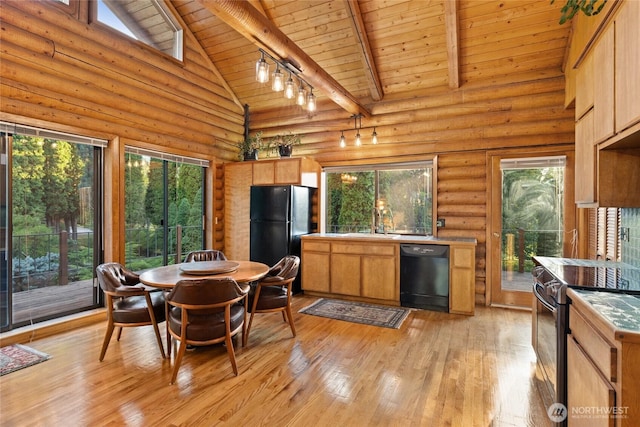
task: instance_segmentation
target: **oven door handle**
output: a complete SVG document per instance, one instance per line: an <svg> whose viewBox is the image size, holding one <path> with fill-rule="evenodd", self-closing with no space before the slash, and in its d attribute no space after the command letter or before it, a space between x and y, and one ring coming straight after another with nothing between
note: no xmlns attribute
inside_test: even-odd
<svg viewBox="0 0 640 427"><path fill-rule="evenodd" d="M544 287L538 282L534 282L533 291L534 294L538 300L542 305L553 313L557 312L556 311L556 307L555 307L549 303L543 295L544 295L545 291Z"/></svg>

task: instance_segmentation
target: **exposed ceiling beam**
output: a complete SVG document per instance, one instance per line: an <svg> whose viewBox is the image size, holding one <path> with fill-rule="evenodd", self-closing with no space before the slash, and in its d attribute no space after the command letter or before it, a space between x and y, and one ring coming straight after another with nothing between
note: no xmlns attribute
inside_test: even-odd
<svg viewBox="0 0 640 427"><path fill-rule="evenodd" d="M350 19L353 30L358 40L361 51L361 57L364 67L372 99L379 102L384 96L382 87L377 70L369 41L357 0L344 0L345 6L350 15Z"/></svg>
<svg viewBox="0 0 640 427"><path fill-rule="evenodd" d="M290 62L299 68L304 79L351 114L362 114L365 118L371 115L368 109L334 79L270 21L248 2L235 0L198 0L206 8L217 17L226 23L256 45L282 59Z"/></svg>
<svg viewBox="0 0 640 427"><path fill-rule="evenodd" d="M460 83L459 78L459 38L458 25L457 0L444 0L445 20L445 26L448 60L449 88L458 88Z"/></svg>

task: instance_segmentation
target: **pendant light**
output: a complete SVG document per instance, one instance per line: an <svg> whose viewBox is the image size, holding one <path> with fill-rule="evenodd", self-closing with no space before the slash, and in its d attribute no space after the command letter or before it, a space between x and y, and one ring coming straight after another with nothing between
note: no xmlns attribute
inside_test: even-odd
<svg viewBox="0 0 640 427"><path fill-rule="evenodd" d="M313 93L313 88L311 88L310 91L309 95L307 97L307 110L310 112L314 112L316 109L316 98L314 94Z"/></svg>
<svg viewBox="0 0 640 427"><path fill-rule="evenodd" d="M289 77L285 83L284 88L284 94L285 98L289 99L293 99L294 97L295 89L295 85L290 73L289 72Z"/></svg>
<svg viewBox="0 0 640 427"><path fill-rule="evenodd" d="M296 101L297 105L302 106L304 106L306 102L306 92L301 82L298 89L298 92Z"/></svg>
<svg viewBox="0 0 640 427"><path fill-rule="evenodd" d="M341 131L340 143L340 147L342 148L346 147L346 142L345 138L344 133L345 132Z"/></svg>
<svg viewBox="0 0 640 427"><path fill-rule="evenodd" d="M264 83L268 82L269 78L269 64L265 61L264 57L264 53L261 52L261 57L256 63L256 80L260 83Z"/></svg>
<svg viewBox="0 0 640 427"><path fill-rule="evenodd" d="M358 129L356 136L355 145L355 146L360 147L361 145L361 137Z"/></svg>
<svg viewBox="0 0 640 427"><path fill-rule="evenodd" d="M374 145L378 143L377 132L376 134L375 126L372 135L372 144L374 144Z"/></svg>
<svg viewBox="0 0 640 427"><path fill-rule="evenodd" d="M283 90L284 86L284 76L282 72L280 71L279 64L276 64L276 69L272 75L273 79L272 84L272 90L278 92Z"/></svg>

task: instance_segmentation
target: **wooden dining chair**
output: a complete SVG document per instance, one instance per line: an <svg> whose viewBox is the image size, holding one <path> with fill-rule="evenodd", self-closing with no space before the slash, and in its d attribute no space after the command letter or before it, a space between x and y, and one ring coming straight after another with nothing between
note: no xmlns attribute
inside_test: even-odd
<svg viewBox="0 0 640 427"><path fill-rule="evenodd" d="M139 276L118 263L105 263L97 266L96 271L99 284L106 297L107 319L107 327L99 359L103 360L114 330L118 326L117 340L120 341L123 327L153 326L157 342L163 358L165 358L164 349L157 324L165 321L165 304L164 293L147 287L139 282Z"/></svg>
<svg viewBox="0 0 640 427"><path fill-rule="evenodd" d="M221 278L207 278L191 280L180 280L168 294L166 298L168 306L168 329L172 340L177 340L180 344L175 358L174 367L170 383L175 383L182 359L188 345L197 346L205 346L225 342L228 354L234 374L238 375L237 366L232 338L240 332L244 335L247 305L248 284L238 284L234 279L227 277ZM168 352L171 356L171 343Z"/></svg>
<svg viewBox="0 0 640 427"><path fill-rule="evenodd" d="M296 336L296 332L291 309L291 300L293 283L299 271L300 257L293 255L289 255L282 258L279 262L272 266L267 274L254 285L252 285L248 298L250 317L247 330L243 337L243 346L246 346L255 313L281 312L285 322L288 322L294 337Z"/></svg>
<svg viewBox="0 0 640 427"><path fill-rule="evenodd" d="M226 256L222 251L218 250L208 249L210 250L202 250L192 251L188 253L185 257L185 262L215 261L223 261L227 260Z"/></svg>

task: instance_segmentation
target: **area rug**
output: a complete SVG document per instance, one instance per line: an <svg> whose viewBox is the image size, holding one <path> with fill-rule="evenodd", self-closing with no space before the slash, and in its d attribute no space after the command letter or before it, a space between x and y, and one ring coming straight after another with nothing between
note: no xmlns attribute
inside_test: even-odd
<svg viewBox="0 0 640 427"><path fill-rule="evenodd" d="M37 364L50 358L49 355L29 347L18 344L1 347L0 350L0 376L28 367Z"/></svg>
<svg viewBox="0 0 640 427"><path fill-rule="evenodd" d="M340 320L395 329L399 329L403 322L411 310L401 307L383 306L357 302L327 299L320 299L299 311L301 313Z"/></svg>

